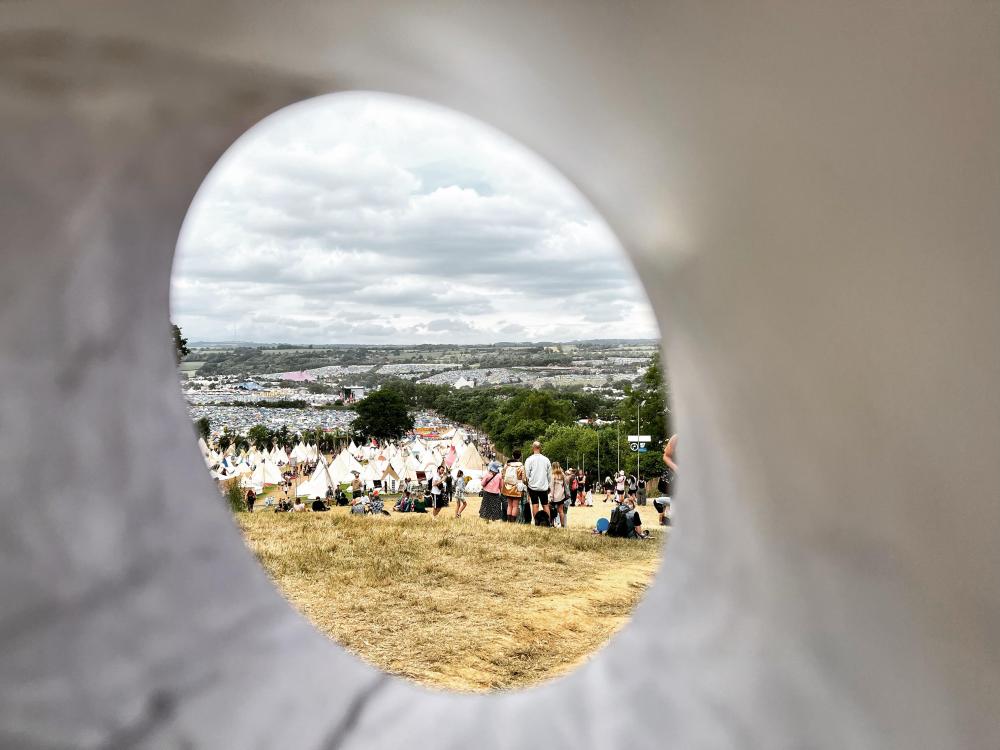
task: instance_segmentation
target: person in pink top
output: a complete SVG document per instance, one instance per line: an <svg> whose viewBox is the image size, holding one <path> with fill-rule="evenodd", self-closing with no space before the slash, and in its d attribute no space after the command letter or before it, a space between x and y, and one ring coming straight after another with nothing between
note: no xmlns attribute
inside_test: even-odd
<svg viewBox="0 0 1000 750"><path fill-rule="evenodd" d="M482 501L479 513L480 517L488 521L504 519L505 509L501 497L501 467L498 462L494 461L489 464L482 478Z"/></svg>

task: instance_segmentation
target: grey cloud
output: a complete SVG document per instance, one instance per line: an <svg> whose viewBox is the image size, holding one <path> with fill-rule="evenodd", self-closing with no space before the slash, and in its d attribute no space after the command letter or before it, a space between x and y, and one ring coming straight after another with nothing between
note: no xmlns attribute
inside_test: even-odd
<svg viewBox="0 0 1000 750"><path fill-rule="evenodd" d="M461 116L393 97L352 95L329 97L279 113L242 138L209 177L194 204L179 242L172 301L174 317L194 339L227 338L234 327L251 328L259 339L306 342L386 340L392 337L433 342L457 337L531 339L544 330L547 338L656 334L652 315L636 277L609 230L570 185L517 145Z"/></svg>

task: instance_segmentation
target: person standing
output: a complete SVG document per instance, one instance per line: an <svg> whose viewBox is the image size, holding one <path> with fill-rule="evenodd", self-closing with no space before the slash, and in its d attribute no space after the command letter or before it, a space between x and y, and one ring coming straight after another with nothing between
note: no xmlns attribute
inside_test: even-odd
<svg viewBox="0 0 1000 750"><path fill-rule="evenodd" d="M625 488L626 476L623 470L619 470L615 476L615 502L619 503L624 499L625 493Z"/></svg>
<svg viewBox="0 0 1000 750"><path fill-rule="evenodd" d="M355 500L363 495L363 488L359 473L355 470L353 473L354 477L351 483L352 492L352 496Z"/></svg>
<svg viewBox="0 0 1000 750"><path fill-rule="evenodd" d="M532 511L532 519L537 514L540 505L551 517L549 505L549 496L552 480L552 466L550 460L541 452L541 444L538 440L532 444L532 455L525 461L524 468L528 493Z"/></svg>
<svg viewBox="0 0 1000 750"><path fill-rule="evenodd" d="M454 483L454 497L456 504L456 518L460 519L463 511L467 508L468 504L465 499L466 493L466 485L463 470L458 470Z"/></svg>
<svg viewBox="0 0 1000 750"><path fill-rule="evenodd" d="M512 453L512 458L505 465L502 473L501 488L501 496L506 502L506 521L512 523L516 523L518 519L519 507L525 488L525 475L524 466L521 461L521 451L515 449Z"/></svg>
<svg viewBox="0 0 1000 750"><path fill-rule="evenodd" d="M246 503L247 511L251 513L253 512L254 507L256 499L256 495L252 487L247 491L246 498Z"/></svg>
<svg viewBox="0 0 1000 750"><path fill-rule="evenodd" d="M664 445L662 460L666 466L664 473L660 478L658 488L662 496L653 504L659 515L659 524L663 526L671 526L671 521L666 512L671 509L675 481L678 468L675 454L678 438L677 434L673 434Z"/></svg>
<svg viewBox="0 0 1000 750"><path fill-rule="evenodd" d="M436 517L445 503L445 496L446 486L444 465L438 467L437 471L431 481L431 486L432 516Z"/></svg>
<svg viewBox="0 0 1000 750"><path fill-rule="evenodd" d="M613 493L614 487L614 482L608 474L604 480L603 484L605 497L604 500L605 503L611 499Z"/></svg>
<svg viewBox="0 0 1000 750"><path fill-rule="evenodd" d="M551 513L552 521L558 515L560 526L566 529L566 476L559 462L553 462L552 467L551 493L550 500Z"/></svg>
<svg viewBox="0 0 1000 750"><path fill-rule="evenodd" d="M572 466L570 467L567 476L567 483L568 495L567 504L573 507L576 503L576 497L579 485L576 473Z"/></svg>
<svg viewBox="0 0 1000 750"><path fill-rule="evenodd" d="M493 460L488 466L482 480L482 501L479 513L480 517L487 521L500 520L505 519L505 510L501 496L501 465Z"/></svg>

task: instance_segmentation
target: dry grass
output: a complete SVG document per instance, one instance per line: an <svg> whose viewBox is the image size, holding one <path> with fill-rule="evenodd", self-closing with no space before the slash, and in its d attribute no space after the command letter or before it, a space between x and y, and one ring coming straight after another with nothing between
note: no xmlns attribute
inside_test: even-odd
<svg viewBox="0 0 1000 750"><path fill-rule="evenodd" d="M626 621L659 564L664 537L651 506L641 510L653 535L648 541L620 540L590 535L589 529L598 517L609 515L610 505L570 510L570 529L544 529L479 520L476 497L461 520L456 520L450 507L436 519L427 514L393 514L391 518L349 516L344 508L322 514L275 514L269 511L237 515L246 540L284 595L320 629L357 654L385 670L434 687L475 692L522 687L566 673L600 647Z"/></svg>

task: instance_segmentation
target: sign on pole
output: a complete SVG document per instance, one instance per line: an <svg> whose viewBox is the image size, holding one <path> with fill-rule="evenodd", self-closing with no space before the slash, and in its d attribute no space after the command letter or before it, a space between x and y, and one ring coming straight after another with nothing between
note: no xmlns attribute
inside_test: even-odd
<svg viewBox="0 0 1000 750"><path fill-rule="evenodd" d="M646 443L651 441L651 435L629 435L628 438L629 445L632 452L642 453L646 453L647 451Z"/></svg>

